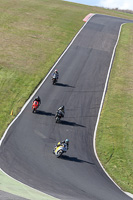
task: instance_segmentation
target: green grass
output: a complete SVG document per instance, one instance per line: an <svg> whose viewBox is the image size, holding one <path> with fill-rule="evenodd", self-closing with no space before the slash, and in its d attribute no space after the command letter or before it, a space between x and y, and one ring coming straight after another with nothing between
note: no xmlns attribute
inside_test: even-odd
<svg viewBox="0 0 133 200"><path fill-rule="evenodd" d="M97 150L98 155L102 163L106 170L109 174L122 189L127 191L133 194L133 69L132 71L133 63L133 24L124 25L122 30L121 35L118 46L117 45L115 60L112 69L108 89L105 100L99 123L96 142Z"/></svg>
<svg viewBox="0 0 133 200"><path fill-rule="evenodd" d="M66 2L59 0L1 0L0 3L0 100L1 104L0 119L0 139L8 125L18 113L25 102L33 92L35 88L46 75L55 62L84 23L83 18L90 13L96 13L110 15L133 20L133 15L114 10L110 10L102 8L75 4L75 3ZM133 45L128 46L126 44L133 44L132 37L133 33L132 29L132 25L126 25L122 32L122 36L120 40L119 51L117 50L115 61L111 75L111 82L109 86L109 90L111 93L111 85L113 90L110 99L107 95L99 126L97 144L98 153L102 151L100 158L115 180L117 179L119 184L126 190L133 192L131 189L132 185L131 174L132 165L131 160L132 154L131 149L132 137L131 132L132 127L131 122L133 121L131 117L132 112L132 98L131 100L132 86L128 83L132 83L132 78L131 67L133 63L132 56L133 49L132 48ZM121 175L122 170L125 172L124 176L116 177L119 171ZM10 115L12 108L13 110L13 116ZM115 79L120 83L116 85ZM124 74L124 78L119 75ZM120 146L115 147L118 143Z"/></svg>

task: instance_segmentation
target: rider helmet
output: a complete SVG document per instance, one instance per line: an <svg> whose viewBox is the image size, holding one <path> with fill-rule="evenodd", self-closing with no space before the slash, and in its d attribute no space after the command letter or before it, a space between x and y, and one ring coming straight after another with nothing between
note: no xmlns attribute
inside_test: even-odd
<svg viewBox="0 0 133 200"><path fill-rule="evenodd" d="M67 145L69 143L69 139L66 139L65 142Z"/></svg>
<svg viewBox="0 0 133 200"><path fill-rule="evenodd" d="M56 68L55 73L57 73L57 69Z"/></svg>

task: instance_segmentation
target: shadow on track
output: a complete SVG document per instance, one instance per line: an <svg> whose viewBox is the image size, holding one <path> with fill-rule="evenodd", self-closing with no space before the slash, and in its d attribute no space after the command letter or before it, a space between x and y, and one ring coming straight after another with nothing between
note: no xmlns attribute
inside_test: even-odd
<svg viewBox="0 0 133 200"><path fill-rule="evenodd" d="M49 112L38 110L33 114L45 115L48 116L55 116L55 114Z"/></svg>
<svg viewBox="0 0 133 200"><path fill-rule="evenodd" d="M73 126L84 127L85 129L85 126L78 124L74 122L70 122L62 120L61 120L60 124L65 125Z"/></svg>
<svg viewBox="0 0 133 200"><path fill-rule="evenodd" d="M67 87L76 88L73 86L71 86L67 84L60 83L56 83L55 86L57 86Z"/></svg>
<svg viewBox="0 0 133 200"><path fill-rule="evenodd" d="M71 157L64 155L62 155L61 159L63 159L69 161L81 163L86 163L94 165L94 163L93 163L79 159L75 157Z"/></svg>

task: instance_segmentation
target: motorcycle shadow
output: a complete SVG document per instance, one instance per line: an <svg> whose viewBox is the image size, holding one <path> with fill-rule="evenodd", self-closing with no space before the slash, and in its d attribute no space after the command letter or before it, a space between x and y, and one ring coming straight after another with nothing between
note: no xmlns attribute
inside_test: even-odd
<svg viewBox="0 0 133 200"><path fill-rule="evenodd" d="M67 84L59 83L54 84L57 86L67 87L76 88L73 86L71 86Z"/></svg>
<svg viewBox="0 0 133 200"><path fill-rule="evenodd" d="M43 115L50 116L55 116L55 114L49 112L38 110L37 109L35 114Z"/></svg>
<svg viewBox="0 0 133 200"><path fill-rule="evenodd" d="M62 120L61 120L60 124L65 125L73 126L84 127L85 129L85 126L83 125L78 124L74 122L70 122Z"/></svg>
<svg viewBox="0 0 133 200"><path fill-rule="evenodd" d="M75 162L82 163L86 163L90 164L95 165L94 163L86 161L79 159L76 157L70 157L66 155L62 155L62 157L61 158L65 160Z"/></svg>

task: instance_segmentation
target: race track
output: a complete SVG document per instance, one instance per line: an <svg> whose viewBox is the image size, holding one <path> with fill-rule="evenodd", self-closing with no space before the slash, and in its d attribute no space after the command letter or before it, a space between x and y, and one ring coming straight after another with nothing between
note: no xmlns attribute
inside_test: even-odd
<svg viewBox="0 0 133 200"><path fill-rule="evenodd" d="M120 190L116 186L107 176L101 168L95 156L93 148L93 139L95 126L107 75L114 47L116 43L120 27L122 23L126 23L130 21L113 17L101 15L95 15L85 26L76 38L68 50L56 66L60 74L58 85L53 86L51 80L51 74L46 80L37 93L42 99L42 103L35 115L31 111L32 99L26 108L11 127L6 135L0 148L0 167L8 174L18 180L43 192L63 200L130 200L131 198L127 196ZM70 141L70 147L67 153L62 158L57 159L52 153L55 143L63 140L68 137ZM55 123L54 115L59 106L65 105L66 111L66 115L60 124Z"/></svg>

